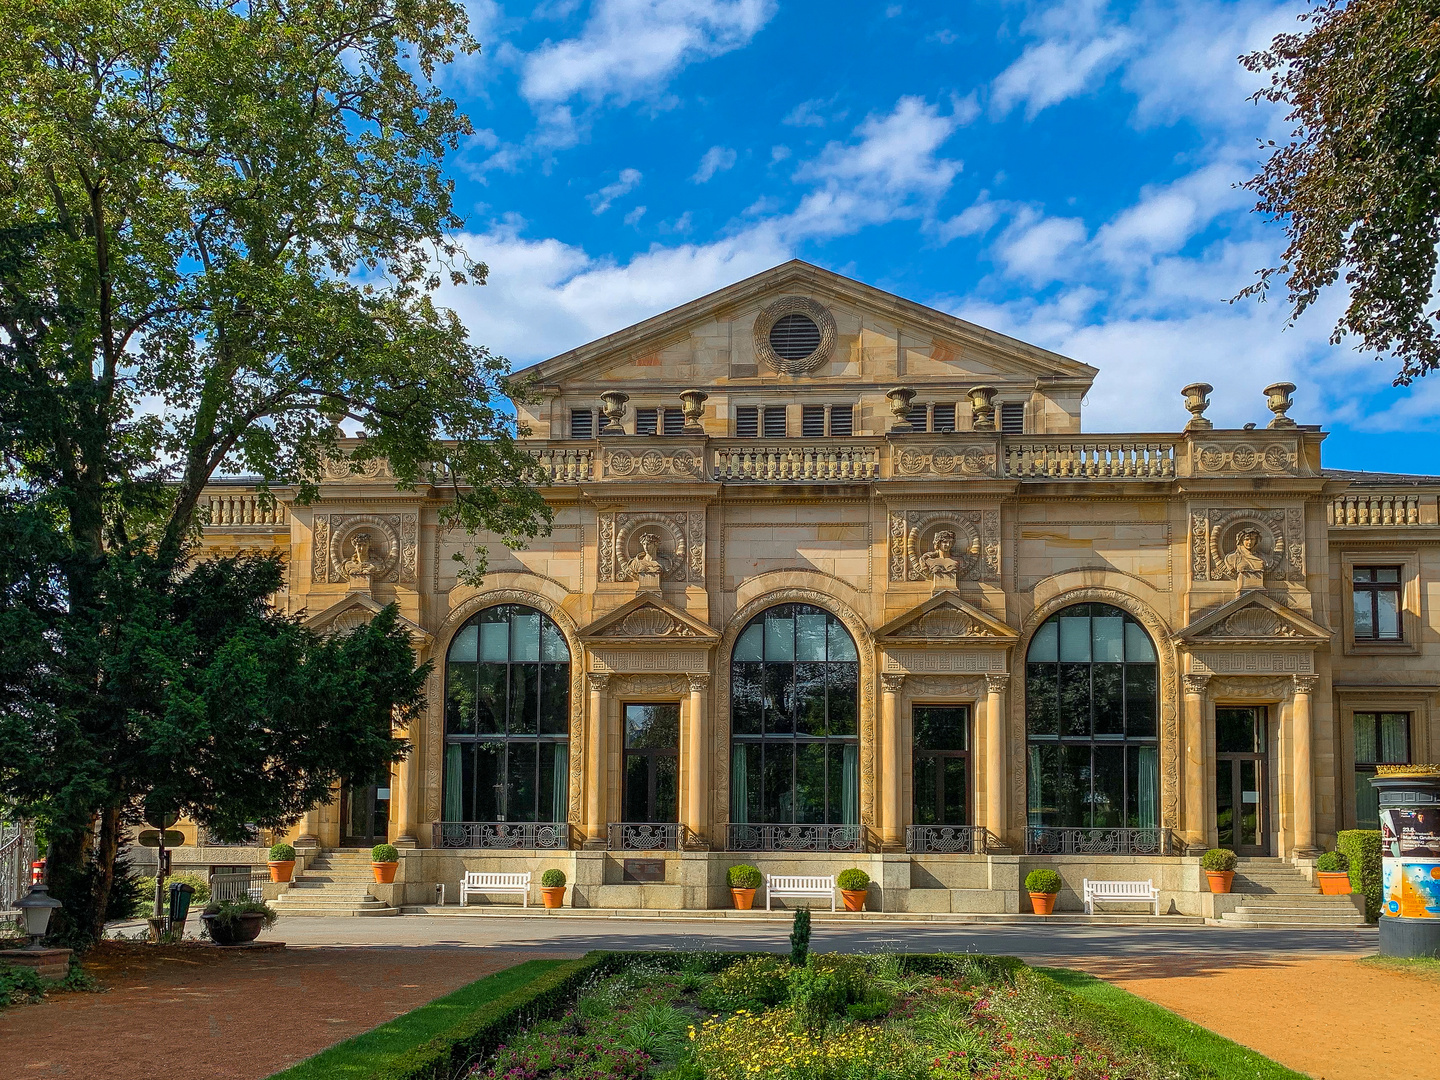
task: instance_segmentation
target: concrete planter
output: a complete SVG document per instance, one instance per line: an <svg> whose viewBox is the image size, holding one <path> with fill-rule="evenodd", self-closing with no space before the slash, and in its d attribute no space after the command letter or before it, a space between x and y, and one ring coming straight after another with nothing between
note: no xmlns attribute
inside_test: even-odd
<svg viewBox="0 0 1440 1080"><path fill-rule="evenodd" d="M386 863L372 862L372 867L376 883L383 884L393 884L400 863L396 862Z"/></svg>
<svg viewBox="0 0 1440 1080"><path fill-rule="evenodd" d="M1058 894L1048 893L1030 892L1029 895L1034 913L1038 915L1049 915L1053 913L1056 900Z"/></svg>
<svg viewBox="0 0 1440 1080"><path fill-rule="evenodd" d="M565 885L553 887L541 887L540 891L544 906L548 909L557 909L563 907Z"/></svg>
<svg viewBox="0 0 1440 1080"><path fill-rule="evenodd" d="M287 860L285 861L271 861L267 863L272 883L287 883L291 881L296 860Z"/></svg>
<svg viewBox="0 0 1440 1080"><path fill-rule="evenodd" d="M1352 890L1348 872L1331 872L1317 871L1316 875L1322 895L1350 895Z"/></svg>
<svg viewBox="0 0 1440 1080"><path fill-rule="evenodd" d="M201 918L208 928L211 940L218 945L225 946L243 944L255 940L263 928L263 916L259 913L244 913L227 923L221 923L215 915L202 914Z"/></svg>
<svg viewBox="0 0 1440 1080"><path fill-rule="evenodd" d="M1235 871L1215 871L1205 870L1209 888L1211 893L1226 894L1231 893Z"/></svg>

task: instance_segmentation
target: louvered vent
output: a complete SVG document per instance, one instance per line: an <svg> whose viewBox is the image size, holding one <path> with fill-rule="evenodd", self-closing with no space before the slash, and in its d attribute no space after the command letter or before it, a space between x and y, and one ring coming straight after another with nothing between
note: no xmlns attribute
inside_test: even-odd
<svg viewBox="0 0 1440 1080"><path fill-rule="evenodd" d="M811 355L820 346L822 332L812 319L803 314L793 313L784 316L777 321L770 331L769 342L776 355L785 360L801 360Z"/></svg>

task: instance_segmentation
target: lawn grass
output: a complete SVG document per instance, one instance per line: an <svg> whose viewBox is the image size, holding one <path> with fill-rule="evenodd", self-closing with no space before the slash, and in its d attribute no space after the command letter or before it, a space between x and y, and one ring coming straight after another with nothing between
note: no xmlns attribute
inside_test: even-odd
<svg viewBox="0 0 1440 1080"><path fill-rule="evenodd" d="M481 979L372 1029L329 1048L273 1076L270 1080L324 1080L337 1077L374 1075L378 1070L444 1032L485 1004L524 987L542 975L572 961L548 959L528 961Z"/></svg>
<svg viewBox="0 0 1440 1080"><path fill-rule="evenodd" d="M1440 958L1405 958L1377 955L1361 958L1358 962L1365 965L1398 972L1406 973L1433 980L1440 981Z"/></svg>
<svg viewBox="0 0 1440 1080"><path fill-rule="evenodd" d="M1188 1064L1188 1075L1225 1080L1309 1080L1306 1076L1191 1022L1161 1007L1084 972L1058 968L1034 968L1085 1002L1096 1007L1148 1040L1153 1047L1168 1050L1179 1062Z"/></svg>

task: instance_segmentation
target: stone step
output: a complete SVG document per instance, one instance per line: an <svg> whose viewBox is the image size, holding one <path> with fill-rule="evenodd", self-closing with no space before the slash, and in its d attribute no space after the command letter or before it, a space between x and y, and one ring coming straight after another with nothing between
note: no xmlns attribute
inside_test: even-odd
<svg viewBox="0 0 1440 1080"><path fill-rule="evenodd" d="M1274 929L1357 929L1366 928L1367 924L1357 917L1332 919L1309 916L1300 916L1288 917L1277 915L1264 917L1230 918L1226 915L1217 924L1227 927L1244 927Z"/></svg>
<svg viewBox="0 0 1440 1080"><path fill-rule="evenodd" d="M299 917L382 917L399 915L399 909L382 905L375 908L326 907L294 905L275 909L284 918Z"/></svg>
<svg viewBox="0 0 1440 1080"><path fill-rule="evenodd" d="M358 909L372 909L388 907L386 903L373 897L342 897L312 896L296 897L291 894L285 894L273 902L287 909L295 908Z"/></svg>
<svg viewBox="0 0 1440 1080"><path fill-rule="evenodd" d="M334 871L316 874L308 871L295 877L293 881L305 881L361 883L374 882L374 876L370 873L363 874Z"/></svg>

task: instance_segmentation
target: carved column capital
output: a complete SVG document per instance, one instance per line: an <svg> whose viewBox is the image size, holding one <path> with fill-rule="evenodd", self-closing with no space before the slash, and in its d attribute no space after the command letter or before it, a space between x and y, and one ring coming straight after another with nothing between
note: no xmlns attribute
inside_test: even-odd
<svg viewBox="0 0 1440 1080"><path fill-rule="evenodd" d="M702 693L706 691L710 685L711 677L708 673L688 674L687 676L689 688L692 693Z"/></svg>
<svg viewBox="0 0 1440 1080"><path fill-rule="evenodd" d="M1188 696L1203 696L1212 676L1203 674L1198 675L1186 674L1183 678L1183 693Z"/></svg>
<svg viewBox="0 0 1440 1080"><path fill-rule="evenodd" d="M602 693L607 689L612 677L609 673L596 674L592 673L587 675L588 684L591 692Z"/></svg>
<svg viewBox="0 0 1440 1080"><path fill-rule="evenodd" d="M1319 680L1317 675L1297 675L1293 676L1294 692L1296 696L1313 694L1315 687Z"/></svg>
<svg viewBox="0 0 1440 1080"><path fill-rule="evenodd" d="M898 674L886 673L881 675L881 683L882 691L887 694L893 694L898 693L902 690L905 679L905 674Z"/></svg>
<svg viewBox="0 0 1440 1080"><path fill-rule="evenodd" d="M987 675L986 680L987 692L991 694L1003 694L1007 689L1011 677L1009 673Z"/></svg>

